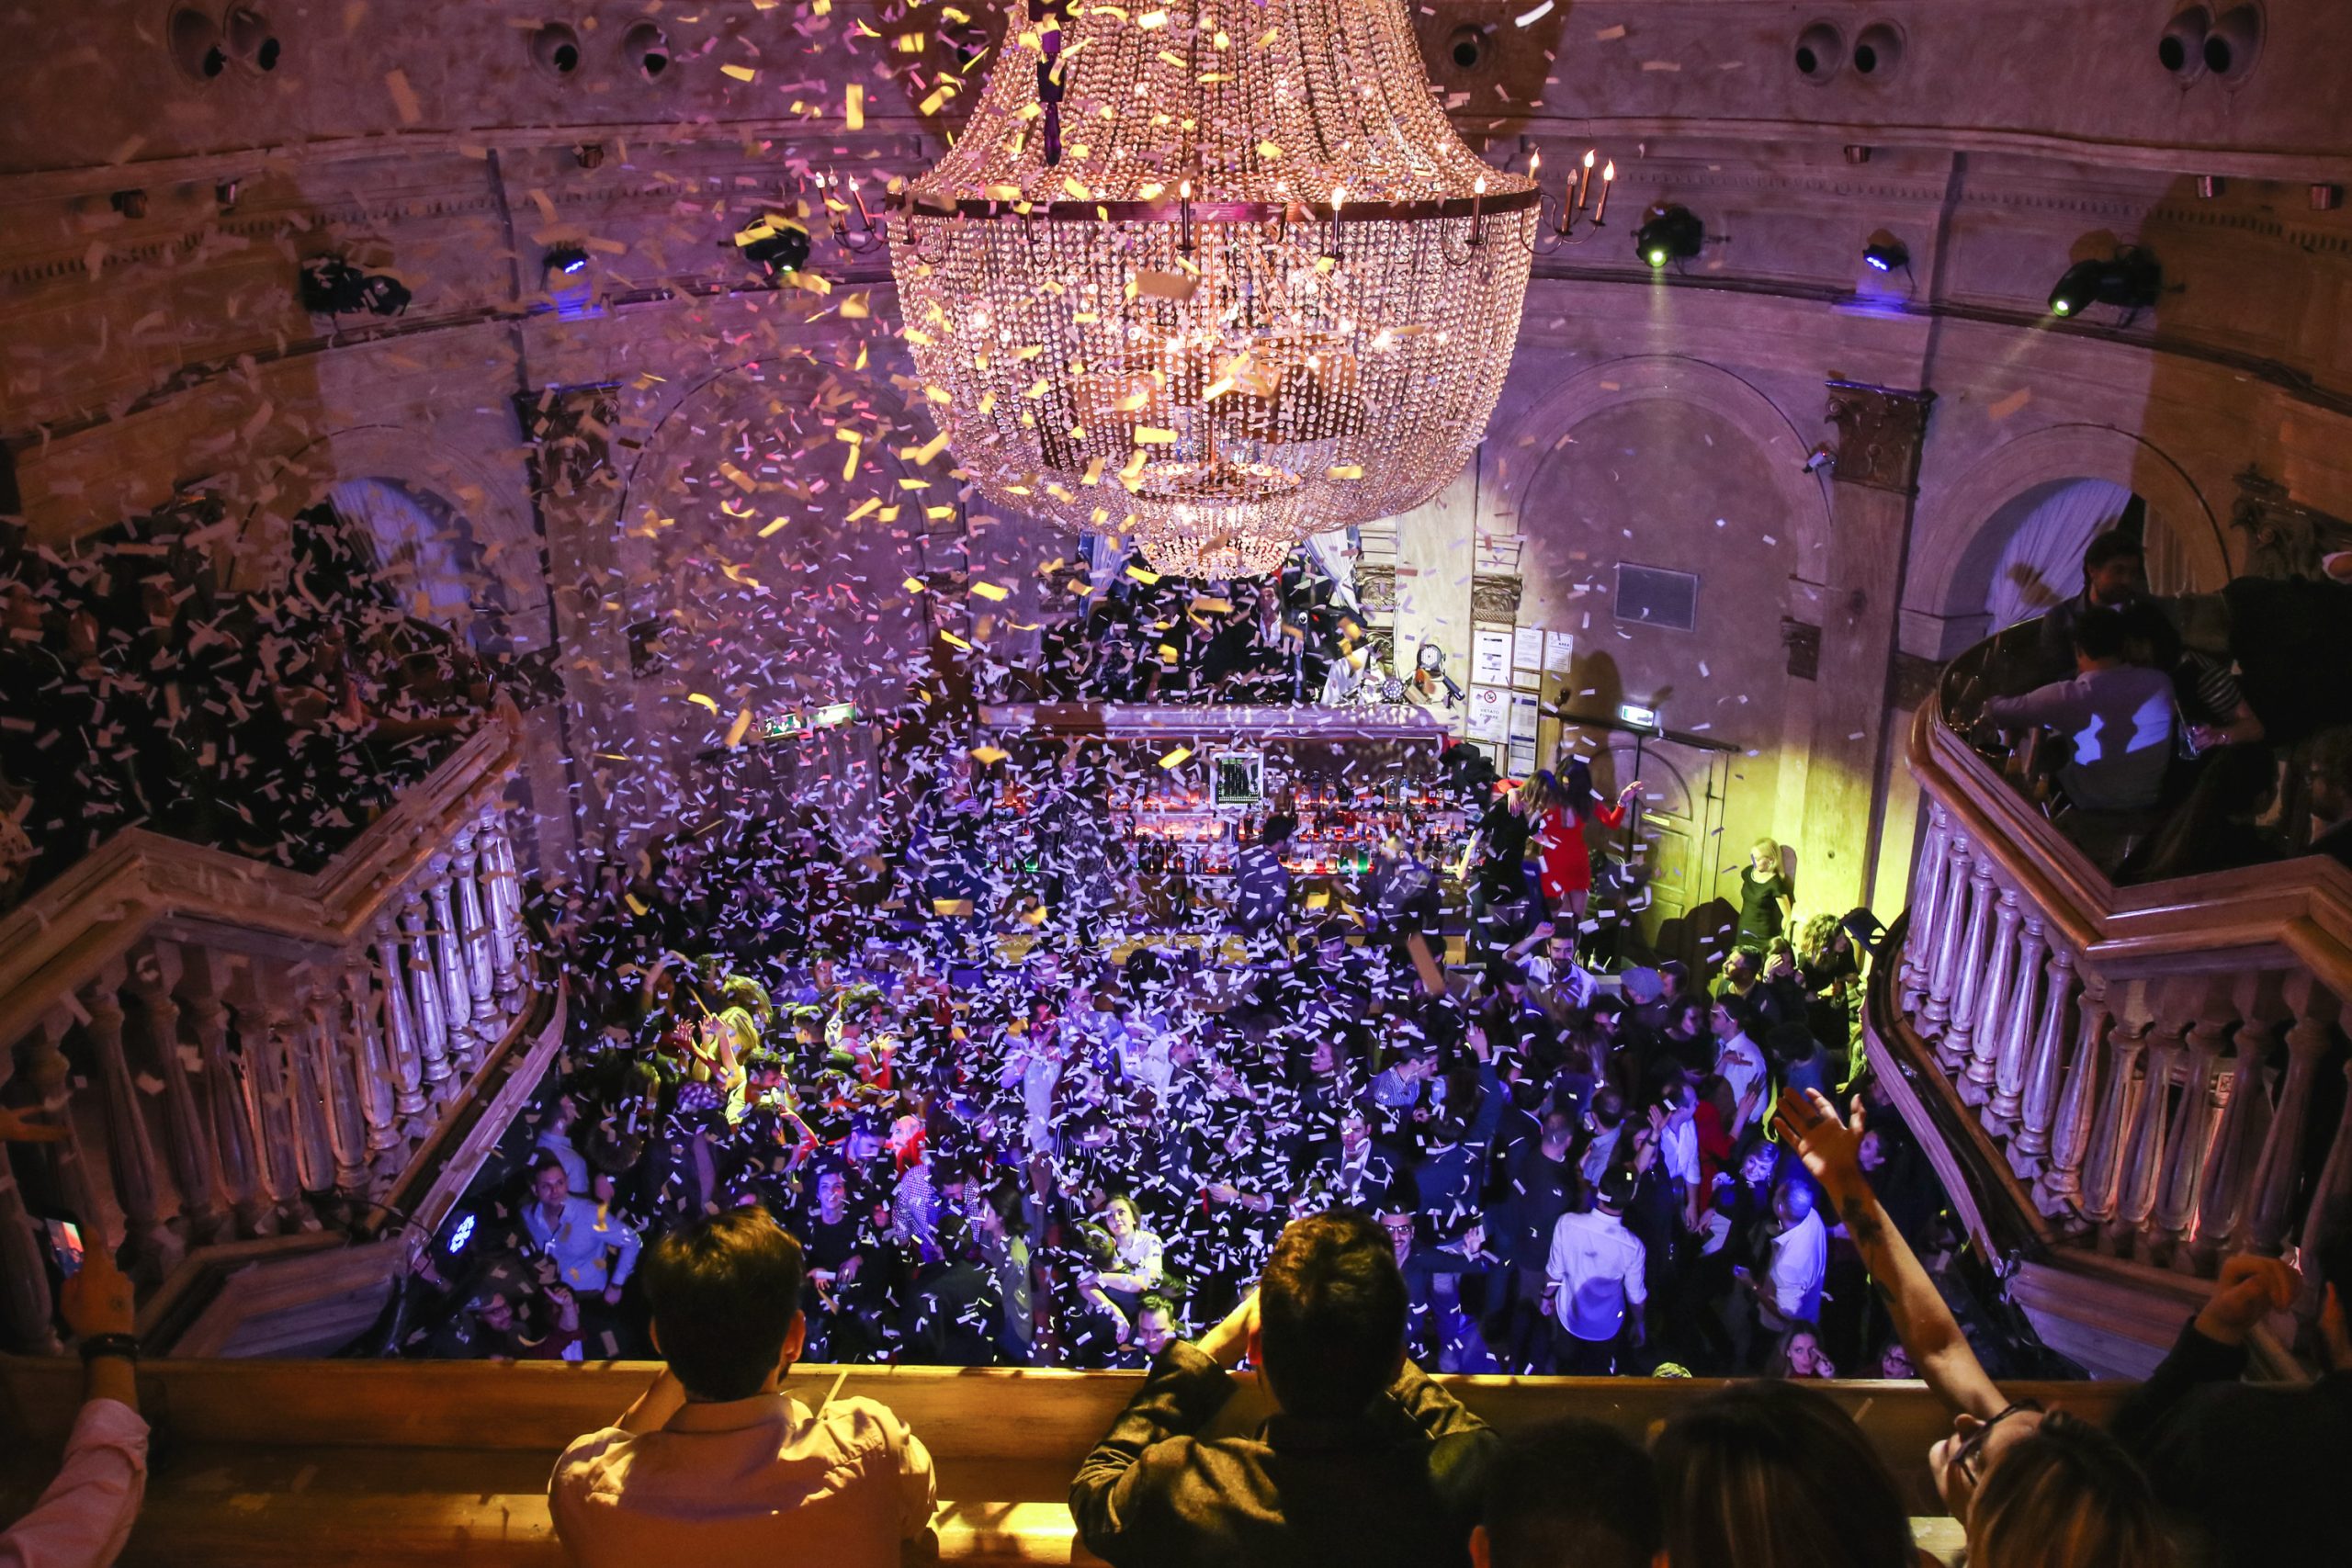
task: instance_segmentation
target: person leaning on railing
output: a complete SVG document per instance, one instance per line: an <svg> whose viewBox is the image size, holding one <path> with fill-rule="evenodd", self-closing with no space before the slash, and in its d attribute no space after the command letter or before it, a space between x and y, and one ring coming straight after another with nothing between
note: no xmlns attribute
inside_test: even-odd
<svg viewBox="0 0 2352 1568"><path fill-rule="evenodd" d="M120 1555L141 1506L147 1472L149 1427L138 1411L133 1289L98 1237L92 1235L80 1269L62 1283L59 1308L85 1363L84 1398L57 1474L30 1509L0 1534L0 1568L104 1568ZM0 1164L6 1142L62 1142L66 1129L35 1123L0 1106Z"/></svg>
<svg viewBox="0 0 2352 1568"><path fill-rule="evenodd" d="M2175 1560L2152 1487L2121 1442L2092 1424L2005 1395L1980 1364L1942 1298L1864 1179L1858 1154L1864 1129L1862 1101L1855 1098L1850 1121L1841 1121L1829 1100L1816 1092L1789 1091L1779 1100L1774 1120L1784 1145L1796 1149L1848 1229L1918 1374L1954 1413L1953 1432L1929 1450L1929 1467L1944 1504L1967 1530L1970 1568L2165 1568Z"/></svg>

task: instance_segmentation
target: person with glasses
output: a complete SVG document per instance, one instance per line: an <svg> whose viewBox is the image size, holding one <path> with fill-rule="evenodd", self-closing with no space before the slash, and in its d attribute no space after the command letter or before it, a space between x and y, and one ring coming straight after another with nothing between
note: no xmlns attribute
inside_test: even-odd
<svg viewBox="0 0 2352 1568"><path fill-rule="evenodd" d="M2120 1442L2099 1427L2027 1400L2009 1400L1987 1375L1932 1281L1875 1198L1862 1172L1859 1150L1865 1129L1861 1099L1856 1097L1848 1121L1817 1090L1792 1090L1781 1095L1773 1118L1783 1146L1795 1149L1844 1224L1882 1293L1900 1338L1919 1375L1954 1413L1953 1431L1931 1446L1928 1461L1940 1498L1967 1531L1970 1568L2168 1568L2174 1560L2151 1486Z"/></svg>

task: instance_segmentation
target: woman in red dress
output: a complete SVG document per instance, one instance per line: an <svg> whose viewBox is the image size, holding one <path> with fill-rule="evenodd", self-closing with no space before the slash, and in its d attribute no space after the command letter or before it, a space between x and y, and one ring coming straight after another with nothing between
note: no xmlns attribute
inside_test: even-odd
<svg viewBox="0 0 2352 1568"><path fill-rule="evenodd" d="M1545 905L1556 922L1564 910L1580 926L1585 916L1591 886L1590 852L1584 835L1584 822L1589 818L1611 831L1625 824L1629 803L1640 789L1639 780L1625 785L1612 806L1600 802L1587 763L1572 760L1564 779L1547 770L1531 779L1535 845L1540 849L1541 886Z"/></svg>

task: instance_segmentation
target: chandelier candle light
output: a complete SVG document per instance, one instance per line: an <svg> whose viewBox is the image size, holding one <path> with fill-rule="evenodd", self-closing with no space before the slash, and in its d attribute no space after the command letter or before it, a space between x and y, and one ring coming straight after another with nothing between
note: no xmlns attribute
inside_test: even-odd
<svg viewBox="0 0 2352 1568"><path fill-rule="evenodd" d="M908 343L959 466L995 504L1133 538L1157 570L1196 576L1247 576L1273 570L1313 534L1394 515L1423 502L1459 473L1483 433L1513 351L1539 218L1534 182L1488 166L1463 145L1432 99L1402 0L1198 0L1197 8L1136 9L1069 0L1031 0L1012 23L965 134L933 169L910 183L889 236Z"/></svg>

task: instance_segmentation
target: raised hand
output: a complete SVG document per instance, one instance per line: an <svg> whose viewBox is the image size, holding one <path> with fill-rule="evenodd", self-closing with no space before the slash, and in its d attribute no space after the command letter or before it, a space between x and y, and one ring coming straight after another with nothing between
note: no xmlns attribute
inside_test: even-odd
<svg viewBox="0 0 2352 1568"><path fill-rule="evenodd" d="M1833 1196L1866 1188L1859 1158L1860 1143L1865 1129L1863 1101L1858 1094L1851 1102L1850 1121L1840 1121L1832 1103L1816 1090L1784 1089L1775 1108L1774 1123L1785 1143L1796 1149L1809 1172Z"/></svg>
<svg viewBox="0 0 2352 1568"><path fill-rule="evenodd" d="M2212 1295L2195 1320L2199 1332L2223 1344L2238 1345L2272 1312L2287 1310L2294 1301L2301 1280L2295 1270L2278 1258L2239 1254L2223 1260Z"/></svg>

